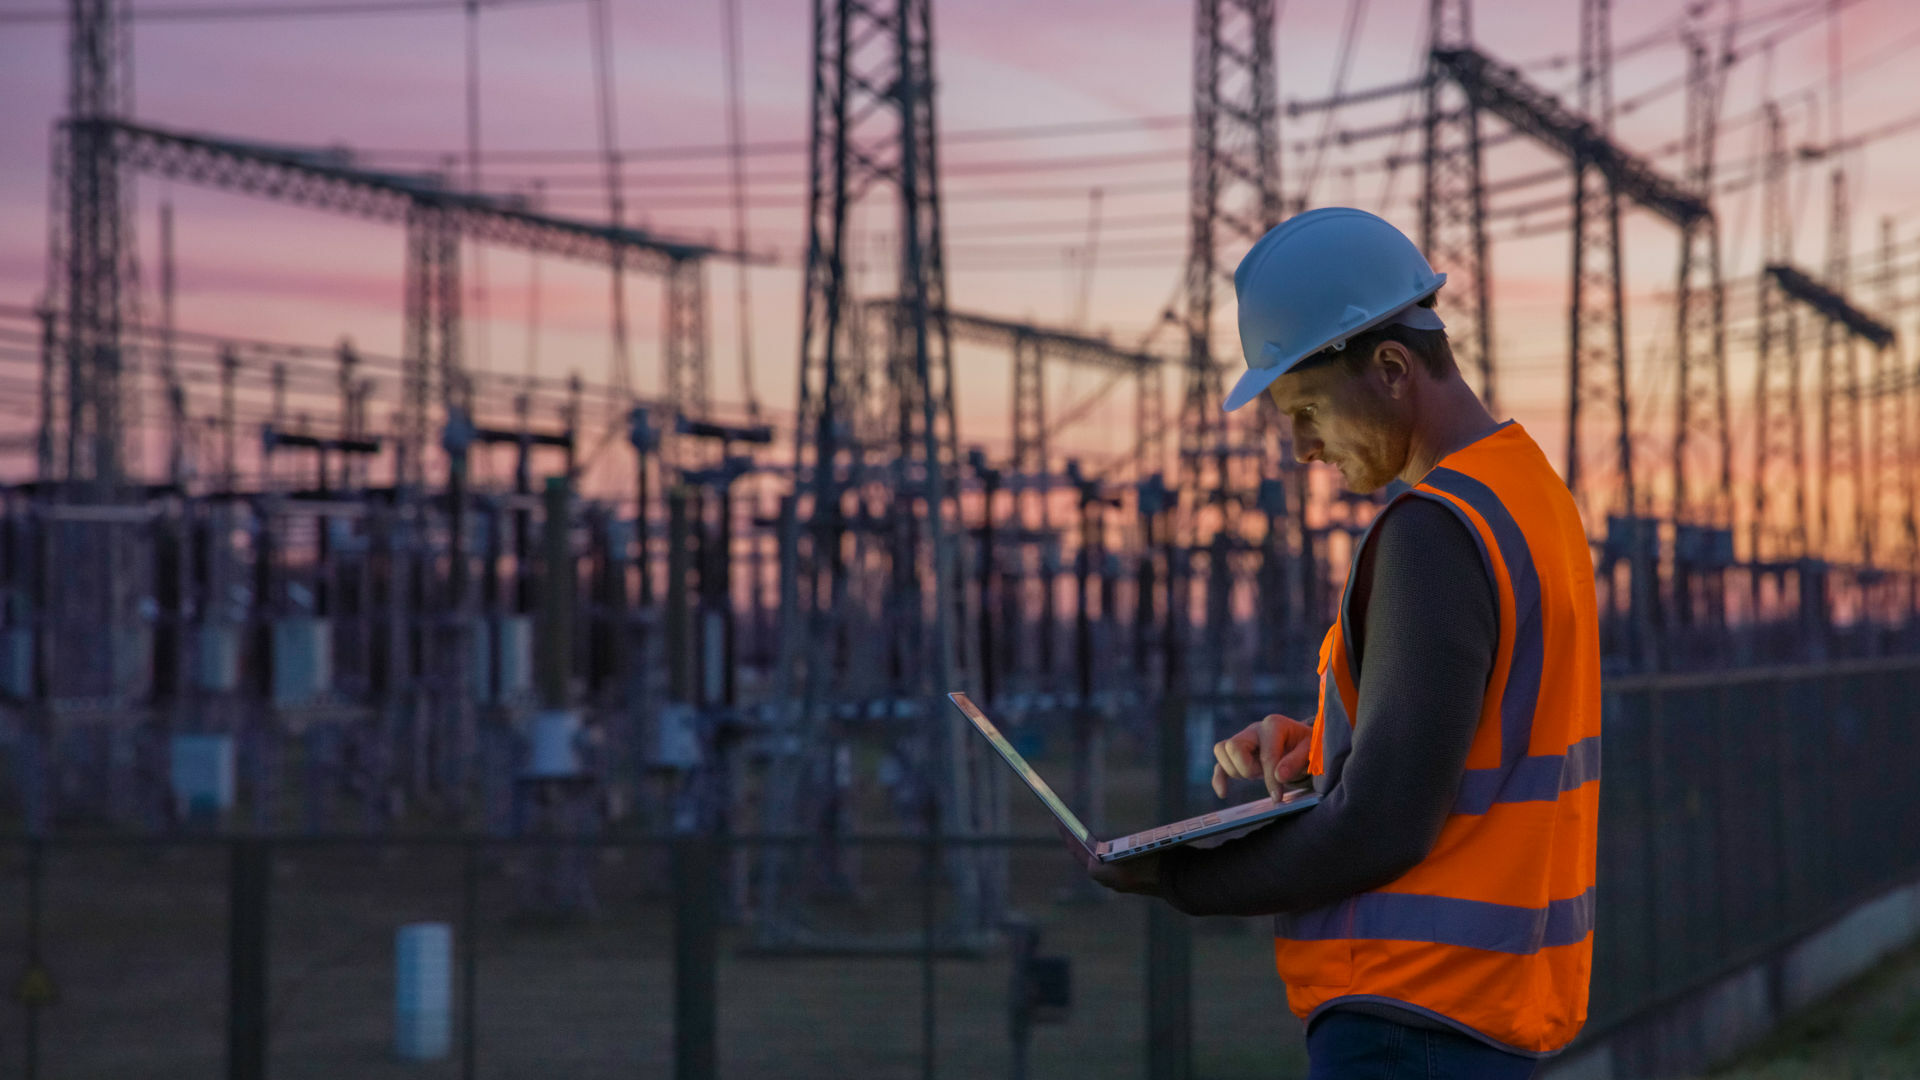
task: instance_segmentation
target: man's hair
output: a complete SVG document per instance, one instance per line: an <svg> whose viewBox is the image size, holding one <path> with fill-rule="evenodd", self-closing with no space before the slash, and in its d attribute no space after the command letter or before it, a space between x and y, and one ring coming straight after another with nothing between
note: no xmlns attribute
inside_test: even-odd
<svg viewBox="0 0 1920 1080"><path fill-rule="evenodd" d="M1372 328L1350 338L1343 349L1325 349L1304 359L1291 370L1296 372L1339 361L1350 375L1359 375L1364 371L1378 345L1386 341L1395 341L1421 362L1435 378L1444 378L1457 370L1445 330L1424 330L1395 323ZM1417 307L1434 308L1438 292L1428 295L1417 302Z"/></svg>

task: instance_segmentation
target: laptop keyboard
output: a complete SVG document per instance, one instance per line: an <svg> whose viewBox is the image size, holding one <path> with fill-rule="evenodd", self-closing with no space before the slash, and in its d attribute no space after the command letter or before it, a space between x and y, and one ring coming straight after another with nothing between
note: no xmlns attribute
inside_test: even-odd
<svg viewBox="0 0 1920 1080"><path fill-rule="evenodd" d="M1114 846L1118 850L1131 850L1137 848L1158 846L1184 834L1268 810L1273 804L1268 800L1256 800L1217 812L1212 812L1128 836Z"/></svg>
<svg viewBox="0 0 1920 1080"><path fill-rule="evenodd" d="M1219 813L1211 813L1152 829L1145 832L1130 835L1120 847L1127 848L1156 846L1188 832L1219 824L1223 819Z"/></svg>

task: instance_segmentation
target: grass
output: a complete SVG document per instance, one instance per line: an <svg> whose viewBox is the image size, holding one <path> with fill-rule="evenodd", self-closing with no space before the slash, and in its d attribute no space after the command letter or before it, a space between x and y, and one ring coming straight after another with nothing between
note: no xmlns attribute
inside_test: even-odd
<svg viewBox="0 0 1920 1080"><path fill-rule="evenodd" d="M1716 1080L1909 1080L1920 1075L1920 943L1895 954L1821 1004L1792 1019L1739 1060L1711 1075Z"/></svg>

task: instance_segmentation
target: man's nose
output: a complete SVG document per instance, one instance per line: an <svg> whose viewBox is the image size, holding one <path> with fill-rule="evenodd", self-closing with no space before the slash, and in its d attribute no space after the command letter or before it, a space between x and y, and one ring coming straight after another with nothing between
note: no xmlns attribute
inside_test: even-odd
<svg viewBox="0 0 1920 1080"><path fill-rule="evenodd" d="M1310 464L1320 460L1323 448L1323 444L1318 440L1295 440L1295 453L1296 461L1302 464Z"/></svg>

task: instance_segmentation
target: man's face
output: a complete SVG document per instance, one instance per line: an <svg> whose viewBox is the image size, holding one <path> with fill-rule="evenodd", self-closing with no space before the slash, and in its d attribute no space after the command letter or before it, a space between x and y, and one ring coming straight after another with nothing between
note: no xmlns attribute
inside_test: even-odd
<svg viewBox="0 0 1920 1080"><path fill-rule="evenodd" d="M1280 412L1290 420L1295 458L1303 463L1319 461L1338 467L1346 488L1365 495L1381 489L1403 469L1408 455L1410 412L1404 385L1411 376L1408 353L1395 342L1378 345L1364 372L1354 375L1339 361L1283 374L1268 389Z"/></svg>

